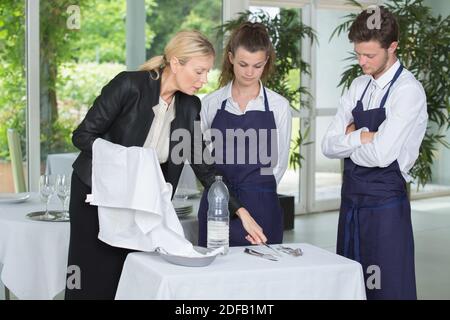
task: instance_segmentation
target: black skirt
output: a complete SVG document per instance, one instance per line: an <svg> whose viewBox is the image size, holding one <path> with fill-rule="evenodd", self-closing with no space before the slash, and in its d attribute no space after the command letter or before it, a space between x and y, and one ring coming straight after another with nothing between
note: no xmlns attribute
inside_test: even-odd
<svg viewBox="0 0 450 320"><path fill-rule="evenodd" d="M83 183L74 172L72 176L70 205L69 209L70 215L70 239L68 261L68 267L72 266L67 275L68 279L65 294L65 299L91 299L110 300L114 299L117 288L120 278L124 262L128 253L133 252L132 250L114 247L107 244L98 239L99 228L98 213L97 207L85 202L86 195L91 193L91 188ZM79 286L74 286L74 274L79 269Z"/></svg>

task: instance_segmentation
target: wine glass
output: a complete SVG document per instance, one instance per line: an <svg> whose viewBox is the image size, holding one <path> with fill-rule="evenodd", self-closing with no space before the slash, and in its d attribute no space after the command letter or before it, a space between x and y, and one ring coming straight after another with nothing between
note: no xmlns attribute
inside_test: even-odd
<svg viewBox="0 0 450 320"><path fill-rule="evenodd" d="M70 196L71 184L70 178L66 175L59 175L57 176L56 185L56 193L60 200L61 200L63 209L61 218L65 220L69 218L69 214L67 210L66 209L66 201Z"/></svg>
<svg viewBox="0 0 450 320"><path fill-rule="evenodd" d="M45 201L46 205L45 214L40 218L43 220L48 220L55 219L54 215L49 213L48 207L50 200L51 196L54 192L54 184L53 177L50 175L46 175L46 174L40 176L40 194L43 200Z"/></svg>

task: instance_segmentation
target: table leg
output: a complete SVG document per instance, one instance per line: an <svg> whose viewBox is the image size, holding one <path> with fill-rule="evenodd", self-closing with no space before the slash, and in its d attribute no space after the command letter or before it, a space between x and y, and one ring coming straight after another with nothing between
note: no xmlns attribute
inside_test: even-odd
<svg viewBox="0 0 450 320"><path fill-rule="evenodd" d="M10 300L10 293L9 289L5 286L5 300Z"/></svg>

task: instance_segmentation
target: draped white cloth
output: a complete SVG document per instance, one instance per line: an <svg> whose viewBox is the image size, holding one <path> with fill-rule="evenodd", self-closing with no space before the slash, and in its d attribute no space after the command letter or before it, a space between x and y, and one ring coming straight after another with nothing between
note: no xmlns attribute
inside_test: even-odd
<svg viewBox="0 0 450 320"><path fill-rule="evenodd" d="M108 244L113 246L150 252L160 248L164 249L168 254L183 256L201 256L201 254L194 250L192 243L186 239L180 222L171 201L172 187L169 183L166 183L160 167L156 152L153 148L131 147L125 147L99 138L93 143L92 176L92 194L87 196L87 200L92 205L98 205L99 223L100 228L98 238Z"/></svg>

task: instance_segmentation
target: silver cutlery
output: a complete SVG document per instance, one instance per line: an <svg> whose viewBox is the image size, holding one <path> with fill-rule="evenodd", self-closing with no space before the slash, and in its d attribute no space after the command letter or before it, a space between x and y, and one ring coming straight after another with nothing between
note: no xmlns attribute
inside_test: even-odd
<svg viewBox="0 0 450 320"><path fill-rule="evenodd" d="M256 256L273 261L278 261L278 259L272 255L270 254L265 254L252 249L246 248L244 250L245 253Z"/></svg>
<svg viewBox="0 0 450 320"><path fill-rule="evenodd" d="M303 250L302 252L301 248L292 248L285 246L279 245L279 247L277 249L287 254L291 255L295 257L302 256L303 254Z"/></svg>
<svg viewBox="0 0 450 320"><path fill-rule="evenodd" d="M261 243L261 244L272 250L278 257L282 257L283 256L272 247L266 243L264 242Z"/></svg>

